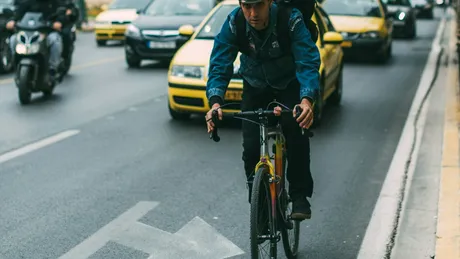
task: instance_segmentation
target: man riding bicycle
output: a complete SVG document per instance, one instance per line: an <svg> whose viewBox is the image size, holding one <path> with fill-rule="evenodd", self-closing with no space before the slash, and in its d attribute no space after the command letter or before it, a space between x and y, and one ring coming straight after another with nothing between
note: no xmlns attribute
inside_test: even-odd
<svg viewBox="0 0 460 259"><path fill-rule="evenodd" d="M239 51L246 46L239 46L239 41L237 37L237 15L241 8L245 19L246 34L239 37L247 37L250 51L250 55L242 54L239 72L243 80L243 91L241 107L241 111L255 110L259 108L264 108L274 99L290 107L300 106L302 113L297 119L289 118L281 118L282 127L286 140L288 166L287 171L287 178L289 182L289 194L293 201L292 213L291 217L298 220L309 219L311 215L310 204L306 197L312 197L313 181L310 170L310 154L309 137L302 134L301 128L309 128L313 121L313 105L319 89L319 79L320 55L317 47L303 21L302 13L297 9L293 9L289 21L289 36L291 44L290 52L282 52L276 32L276 21L278 5L271 0L240 0L240 6L230 13L215 40L211 55L207 87L207 96L211 109L206 115L208 133L212 131L215 126L211 120L213 110L218 110L219 117L222 121L222 110L218 108L224 103L224 96L233 73L233 63ZM255 167L259 159L260 135L259 126L250 122L242 121L243 141L243 161L249 189L249 202L251 193ZM275 112L280 110L276 107Z"/></svg>

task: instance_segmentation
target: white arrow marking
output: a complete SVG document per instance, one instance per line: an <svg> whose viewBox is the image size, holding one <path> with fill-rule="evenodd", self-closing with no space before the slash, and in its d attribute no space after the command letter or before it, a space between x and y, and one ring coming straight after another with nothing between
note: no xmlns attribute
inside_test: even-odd
<svg viewBox="0 0 460 259"><path fill-rule="evenodd" d="M216 231L215 229L200 218L196 217L188 223L175 234L170 233L142 223L138 222L140 218L160 204L156 202L140 202L135 206L124 213L64 255L59 259L79 259L87 258L111 241L133 248L146 253L150 254L149 259L156 259L169 258L167 259L186 258L191 259L198 258L202 259L213 258L227 258L245 253L242 250Z"/></svg>
<svg viewBox="0 0 460 259"><path fill-rule="evenodd" d="M139 203L102 228L97 232L88 238L65 254L59 258L62 259L83 259L89 257L103 247L110 241L112 236L116 236L119 231L123 231L126 225L138 220L154 208L160 204L157 202L139 202Z"/></svg>

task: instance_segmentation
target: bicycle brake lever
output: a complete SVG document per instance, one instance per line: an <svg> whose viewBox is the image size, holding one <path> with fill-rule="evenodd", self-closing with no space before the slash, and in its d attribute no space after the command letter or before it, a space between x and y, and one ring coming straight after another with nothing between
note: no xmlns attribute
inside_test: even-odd
<svg viewBox="0 0 460 259"><path fill-rule="evenodd" d="M300 106L295 106L295 110L296 114L295 119L297 119L301 114L303 110L302 109ZM302 135L306 134L305 133L305 131L303 127L302 129Z"/></svg>
<svg viewBox="0 0 460 259"><path fill-rule="evenodd" d="M214 128L210 134L210 139L215 140L213 141L218 142L220 141L220 137L218 135L218 130L217 126L218 114L217 110L214 110L212 113L212 120L214 124Z"/></svg>

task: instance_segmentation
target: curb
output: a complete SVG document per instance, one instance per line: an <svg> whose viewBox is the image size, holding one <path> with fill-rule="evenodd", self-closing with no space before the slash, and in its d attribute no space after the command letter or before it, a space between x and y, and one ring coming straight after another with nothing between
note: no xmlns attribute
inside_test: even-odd
<svg viewBox="0 0 460 259"><path fill-rule="evenodd" d="M436 242L435 259L449 259L460 258L460 197L459 193L460 189L460 134L459 130L460 118L460 97L459 72L456 63L457 58L456 45L457 18L456 14L452 12L448 62L448 78L446 86L446 95L443 144L440 183L436 237Z"/></svg>

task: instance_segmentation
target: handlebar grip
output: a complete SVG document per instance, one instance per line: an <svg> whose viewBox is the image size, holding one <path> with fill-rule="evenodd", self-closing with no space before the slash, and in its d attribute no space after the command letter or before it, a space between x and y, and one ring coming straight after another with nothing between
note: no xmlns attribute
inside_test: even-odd
<svg viewBox="0 0 460 259"><path fill-rule="evenodd" d="M297 119L301 114L303 110L300 106L295 106L295 110L296 114L295 118ZM313 132L312 132L309 130L307 130L308 137L310 138L314 136ZM302 135L305 135L305 130L306 129L302 128Z"/></svg>
<svg viewBox="0 0 460 259"><path fill-rule="evenodd" d="M212 113L212 120L214 124L214 128L210 135L210 138L214 140L215 142L219 142L220 141L220 137L218 135L218 130L217 126L218 120L218 111L216 110L215 109Z"/></svg>

